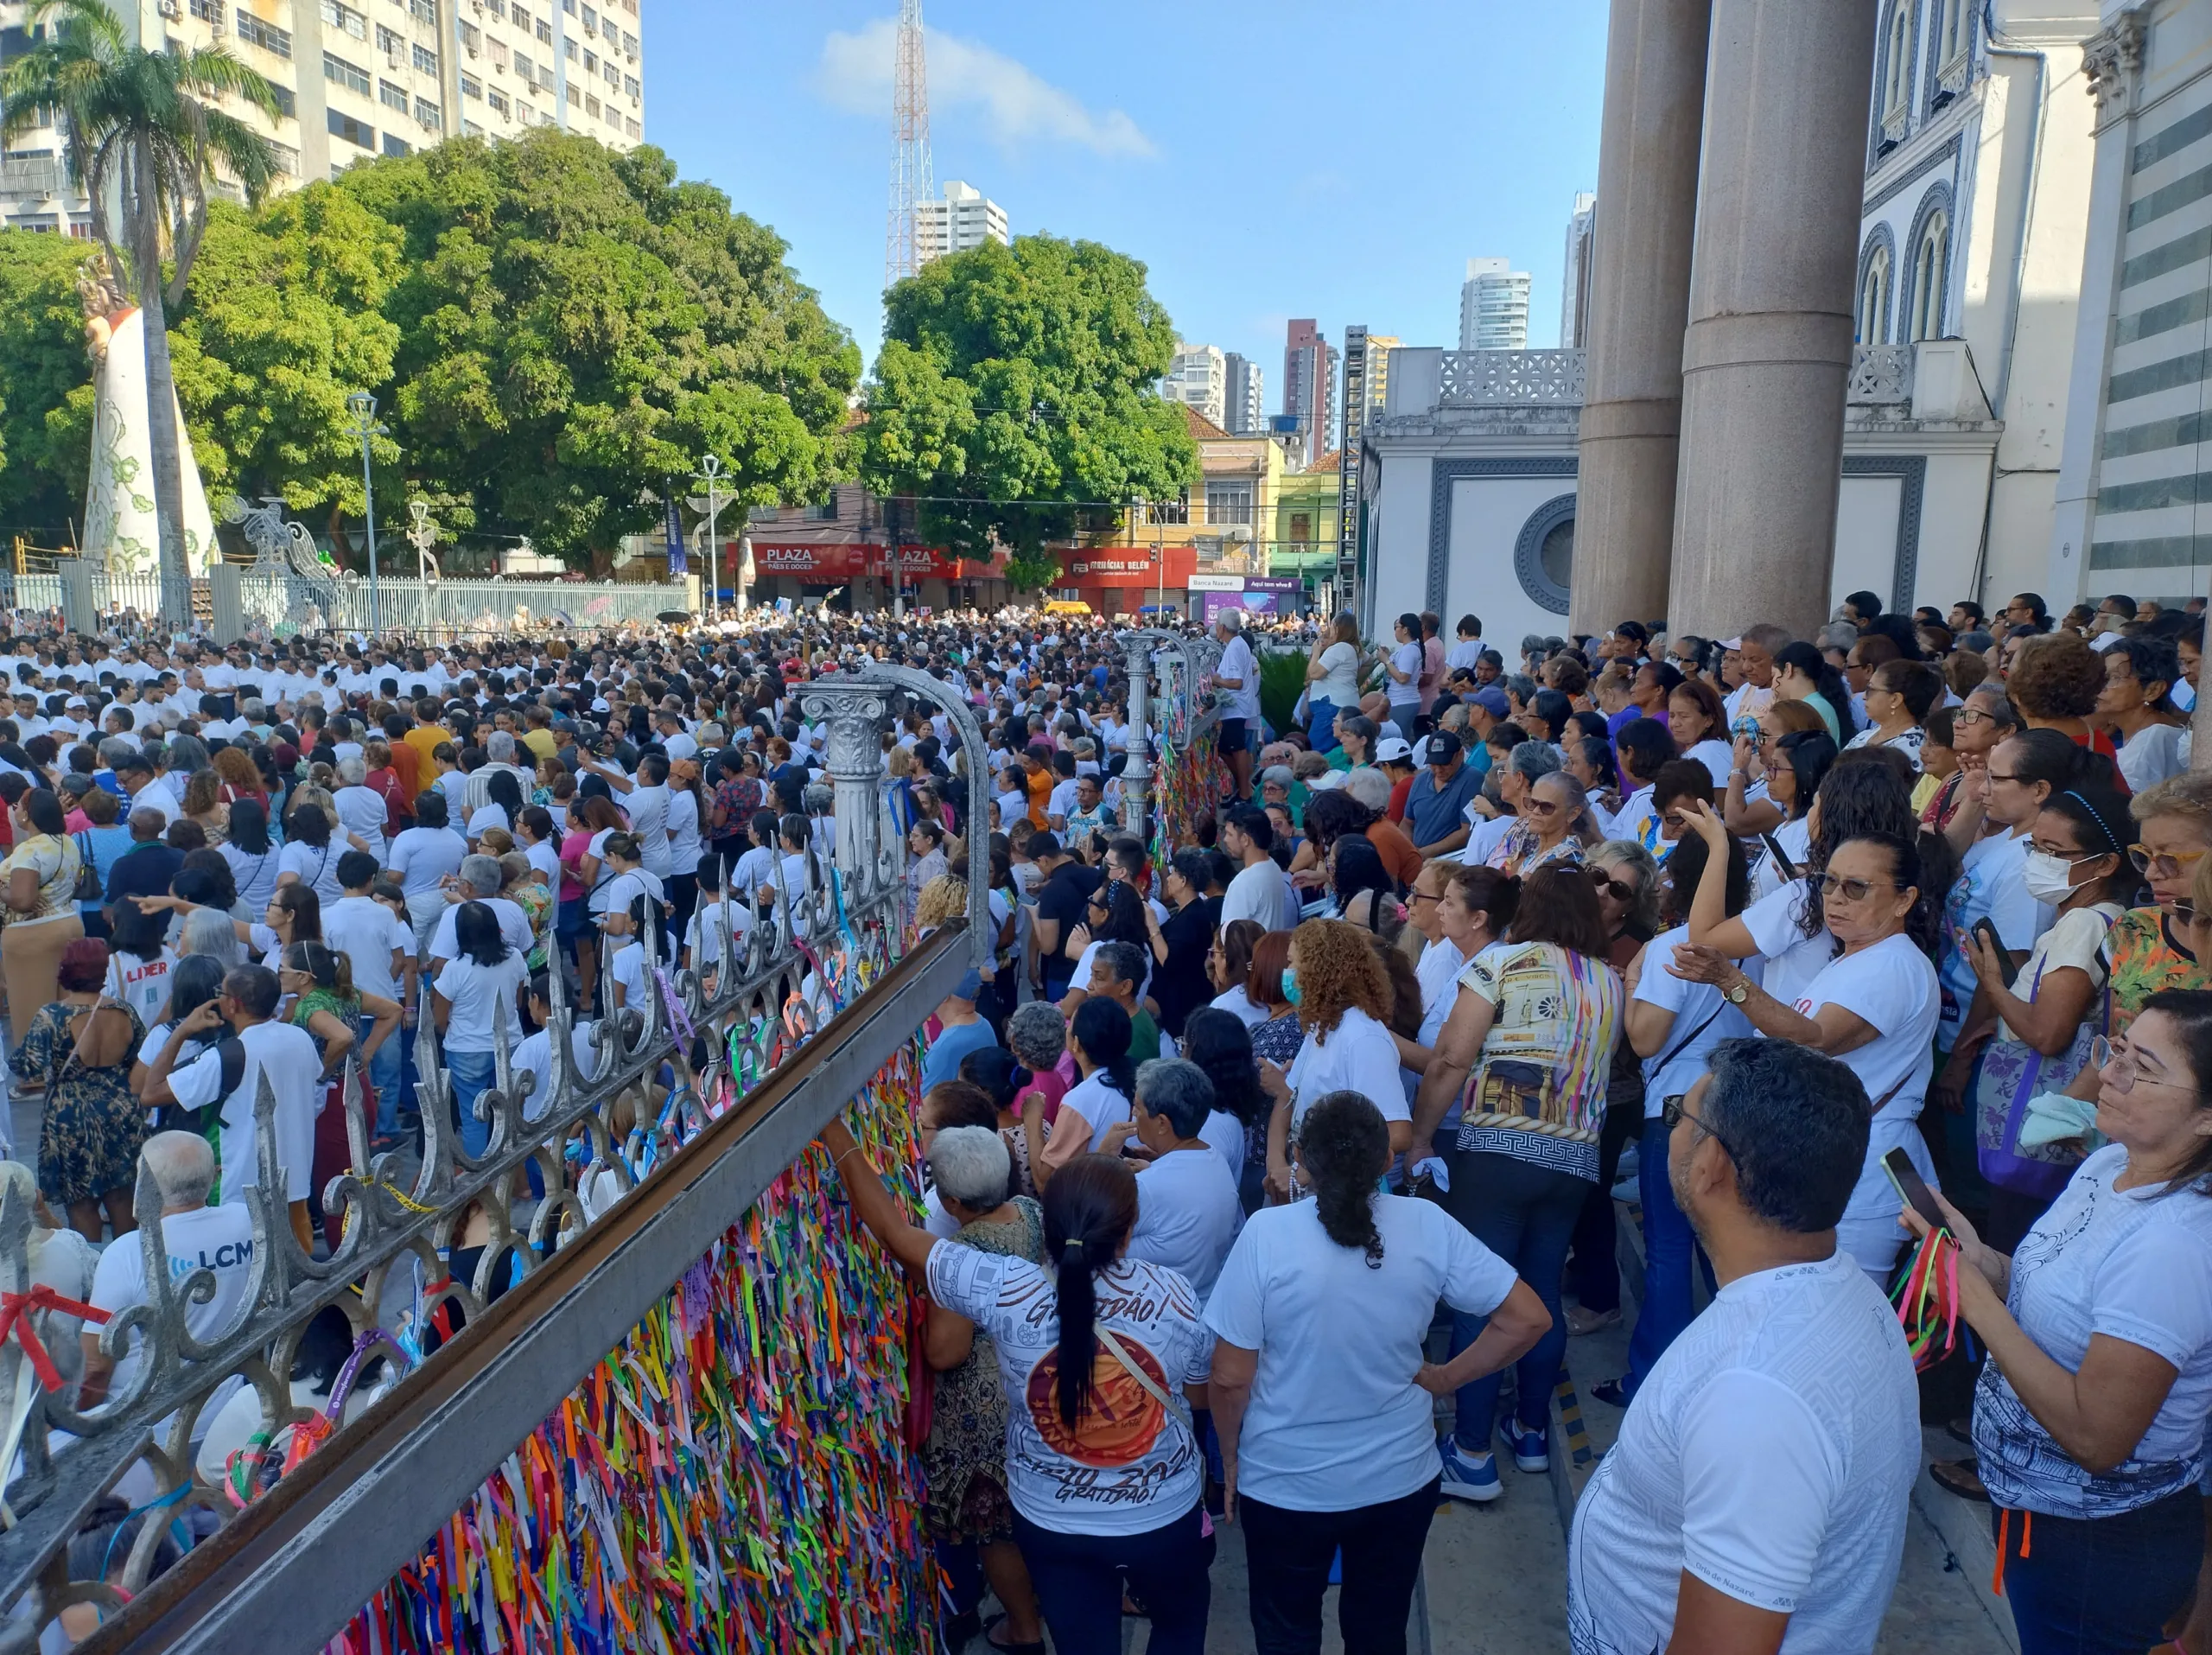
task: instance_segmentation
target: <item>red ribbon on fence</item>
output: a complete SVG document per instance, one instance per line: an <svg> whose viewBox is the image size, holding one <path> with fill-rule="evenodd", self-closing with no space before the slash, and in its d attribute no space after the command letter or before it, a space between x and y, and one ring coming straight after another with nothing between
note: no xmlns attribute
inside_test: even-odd
<svg viewBox="0 0 2212 1655"><path fill-rule="evenodd" d="M111 1320L111 1314L90 1304L62 1296L50 1286L40 1285L23 1294L0 1292L0 1344L13 1332L43 1387L50 1392L60 1389L62 1378L36 1334L29 1312L53 1311L104 1324Z"/></svg>

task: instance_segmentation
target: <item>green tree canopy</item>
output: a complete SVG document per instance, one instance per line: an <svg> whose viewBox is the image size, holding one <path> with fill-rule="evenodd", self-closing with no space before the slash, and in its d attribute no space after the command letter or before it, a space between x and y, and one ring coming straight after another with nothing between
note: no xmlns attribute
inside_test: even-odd
<svg viewBox="0 0 2212 1655"><path fill-rule="evenodd" d="M202 478L212 501L234 492L251 499L276 493L296 512L327 507L357 518L363 509L359 442L348 428L347 394L389 382L399 342L399 328L381 312L401 275L402 235L347 193L321 181L276 201L258 214L216 202L172 337L175 376ZM388 465L399 453L389 437L376 444L378 461Z"/></svg>
<svg viewBox="0 0 2212 1655"><path fill-rule="evenodd" d="M0 232L0 387L5 407L0 407L0 524L55 532L80 517L88 462L91 422L91 366L84 340L84 315L75 287L77 268L93 249L91 243L67 237L8 229Z"/></svg>
<svg viewBox="0 0 2212 1655"><path fill-rule="evenodd" d="M1079 505L1118 504L1132 497L1171 498L1200 477L1198 453L1179 408L1159 398L1154 387L1171 363L1176 336L1169 316L1147 290L1144 264L1097 244L1037 235L937 259L887 293L885 341L877 360L861 440L861 474L880 494L922 497L921 532L964 556L988 557L994 540L1012 549L1009 577L1020 587L1043 587L1058 570L1047 546L1072 534Z"/></svg>
<svg viewBox="0 0 2212 1655"><path fill-rule="evenodd" d="M338 187L403 234L403 272L384 308L401 333L388 411L408 468L449 526L522 533L574 562L657 521L668 481L690 493L689 475L705 451L718 453L732 477L731 497L761 506L814 496L840 472L842 423L861 366L857 349L784 261L787 245L707 184L678 182L668 157L650 147L618 156L589 139L541 127L511 141L453 140L416 156L351 168Z"/></svg>

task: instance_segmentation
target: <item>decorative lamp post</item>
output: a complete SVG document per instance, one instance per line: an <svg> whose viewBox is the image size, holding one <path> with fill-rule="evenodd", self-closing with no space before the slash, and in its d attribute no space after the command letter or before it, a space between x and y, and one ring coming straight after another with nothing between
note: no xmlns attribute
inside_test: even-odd
<svg viewBox="0 0 2212 1655"><path fill-rule="evenodd" d="M719 483L724 474L721 463L717 455L710 452L702 458L695 480L706 483L709 500L709 515L707 526L709 572L708 613L711 618L719 609L718 548L715 526L719 504Z"/></svg>
<svg viewBox="0 0 2212 1655"><path fill-rule="evenodd" d="M363 464L365 532L368 564L369 628L372 636L381 634L378 582L378 558L372 476L372 438L388 434L387 428L376 422L377 398L365 391L349 394L346 404L352 422L345 428L359 440Z"/></svg>

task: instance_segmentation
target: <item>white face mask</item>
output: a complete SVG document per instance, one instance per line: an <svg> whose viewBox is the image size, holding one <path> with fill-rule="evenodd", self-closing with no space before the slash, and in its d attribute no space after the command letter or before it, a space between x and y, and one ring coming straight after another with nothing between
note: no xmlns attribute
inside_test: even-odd
<svg viewBox="0 0 2212 1655"><path fill-rule="evenodd" d="M2027 893L2037 901L2055 905L2064 902L2074 893L2073 865L2059 856L2041 850L2031 850L2024 858L2023 882Z"/></svg>

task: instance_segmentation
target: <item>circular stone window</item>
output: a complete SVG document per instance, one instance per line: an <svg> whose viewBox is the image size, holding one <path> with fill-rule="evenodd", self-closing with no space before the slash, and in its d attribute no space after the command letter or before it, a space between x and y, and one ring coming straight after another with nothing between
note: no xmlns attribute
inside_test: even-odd
<svg viewBox="0 0 2212 1655"><path fill-rule="evenodd" d="M1514 571L1522 588L1531 600L1549 613L1568 614L1574 538L1575 496L1570 493L1555 497L1537 509L1525 522L1516 539Z"/></svg>

